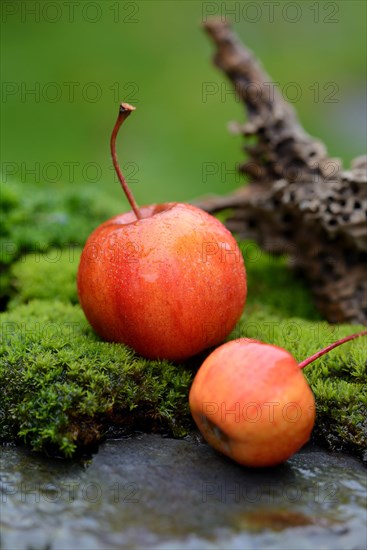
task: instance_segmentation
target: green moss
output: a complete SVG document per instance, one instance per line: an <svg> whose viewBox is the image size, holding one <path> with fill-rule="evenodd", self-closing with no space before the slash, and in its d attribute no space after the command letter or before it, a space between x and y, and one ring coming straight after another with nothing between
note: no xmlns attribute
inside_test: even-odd
<svg viewBox="0 0 367 550"><path fill-rule="evenodd" d="M110 430L155 430L181 436L193 427L187 403L187 398L192 376L189 366L176 366L164 361L149 361L140 358L124 346L99 341L87 323L79 306L53 301L35 300L26 305L20 305L2 316L2 333L0 381L3 391L0 397L0 431L3 441L15 441L22 438L35 449L54 451L70 456L77 450L96 443ZM317 422L314 432L316 439L332 447L361 452L367 444L366 422L367 378L365 362L366 342L361 339L335 350L304 370L317 400ZM248 309L231 337L252 337L286 347L299 361L337 338L351 333L359 327L340 326L335 329L324 323L282 318L271 314L265 307L261 310L256 306Z"/></svg>
<svg viewBox="0 0 367 550"><path fill-rule="evenodd" d="M0 401L0 432L2 441L12 441L22 438L36 450L55 450L69 457L77 449L96 443L112 425L126 429L137 429L165 431L176 436L185 435L190 424L187 400L187 391L191 378L190 371L163 361L148 361L135 356L132 351L123 346L99 341L90 328L79 306L58 302L35 301L2 315L2 331L0 379L2 390Z"/></svg>
<svg viewBox="0 0 367 550"><path fill-rule="evenodd" d="M48 250L43 254L39 253L23 255L20 260L13 264L10 270L10 281L13 292L13 296L8 305L9 310L22 303L26 303L33 299L52 299L74 304L78 303L76 284L76 275L82 249L69 246L71 247L59 249L53 248Z"/></svg>
<svg viewBox="0 0 367 550"><path fill-rule="evenodd" d="M93 185L74 191L70 188L51 187L46 190L40 186L2 183L0 210L0 278L1 285L0 296L1 302L6 303L10 295L14 294L11 284L11 278L8 267L26 253L35 253L48 257L54 248L70 248L76 245L83 246L85 241L92 230L115 213L116 204L106 201L101 190Z"/></svg>
<svg viewBox="0 0 367 550"><path fill-rule="evenodd" d="M2 204L6 218L3 224L3 275L6 279L7 312L2 314L2 336L0 352L0 437L3 442L23 440L36 449L70 455L78 450L97 443L105 434L139 429L147 431L158 430L180 437L193 428L187 400L193 373L189 365L176 366L164 361L148 361L140 358L124 346L99 341L87 323L77 302L76 275L81 249L81 245L95 226L111 214L98 205L98 198L76 197L69 192L50 199L34 188L21 194L18 188L5 187ZM331 326L321 321L304 283L289 269L285 258L274 257L261 251L255 243L246 241L240 244L246 262L249 293L244 315L230 338L251 337L285 347L300 361L330 343L359 329L355 326ZM334 449L344 449L361 453L367 444L367 404L366 339L360 339L337 349L304 370L317 402L317 419L314 434L315 440Z"/></svg>
<svg viewBox="0 0 367 550"><path fill-rule="evenodd" d="M265 252L254 241L244 241L239 244L245 260L248 282L248 292L247 305L262 307L267 306L268 311L283 317L299 317L314 320L320 320L320 315L313 304L311 296L305 282L289 268L287 258L283 256L279 257Z"/></svg>

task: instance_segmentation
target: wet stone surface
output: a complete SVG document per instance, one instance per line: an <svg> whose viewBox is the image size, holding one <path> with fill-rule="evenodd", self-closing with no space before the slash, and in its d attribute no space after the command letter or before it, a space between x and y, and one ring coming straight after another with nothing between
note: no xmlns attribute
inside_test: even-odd
<svg viewBox="0 0 367 550"><path fill-rule="evenodd" d="M101 446L98 453L85 464L45 458L20 448L1 448L1 547L5 550L27 549L48 550L74 549L83 550L156 548L163 549L303 549L364 550L367 545L367 470L361 462L349 456L328 453L316 448L304 449L285 464L275 469L251 470L236 465L207 446L194 440L173 440L154 435L141 435L130 439L110 440Z"/></svg>

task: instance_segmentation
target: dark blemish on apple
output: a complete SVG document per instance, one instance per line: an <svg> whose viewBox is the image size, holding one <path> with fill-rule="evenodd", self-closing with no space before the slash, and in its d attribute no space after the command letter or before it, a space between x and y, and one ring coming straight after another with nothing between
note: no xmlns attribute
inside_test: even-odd
<svg viewBox="0 0 367 550"><path fill-rule="evenodd" d="M228 436L212 421L205 415L202 415L201 419L205 428L209 435L213 435L220 443L225 451L229 453L230 449L229 444L230 440Z"/></svg>

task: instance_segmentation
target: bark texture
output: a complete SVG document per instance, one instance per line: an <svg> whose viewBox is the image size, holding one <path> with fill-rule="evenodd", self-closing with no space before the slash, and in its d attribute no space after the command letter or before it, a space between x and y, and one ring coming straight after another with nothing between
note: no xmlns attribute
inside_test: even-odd
<svg viewBox="0 0 367 550"><path fill-rule="evenodd" d="M270 95L268 86L271 80L251 53L238 39L226 22L212 20L205 23L205 28L216 46L214 62L231 80L239 97L247 107L247 123L235 125L235 130L242 133L246 141L244 148L249 159L240 166L240 171L249 177L250 182L229 196L205 198L195 204L212 213L231 207L232 212L226 222L228 228L242 238L254 238L266 251L277 254L288 254L292 265L303 273L309 282L317 306L329 322L342 322L367 323L367 157L356 158L349 170L344 170L339 159L329 158L324 144L308 135L302 127L292 106L275 90Z"/></svg>

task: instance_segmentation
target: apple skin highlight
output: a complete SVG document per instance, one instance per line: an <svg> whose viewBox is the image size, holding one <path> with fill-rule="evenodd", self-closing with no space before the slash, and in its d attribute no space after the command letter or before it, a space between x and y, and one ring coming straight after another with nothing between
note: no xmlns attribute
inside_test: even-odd
<svg viewBox="0 0 367 550"><path fill-rule="evenodd" d="M140 208L140 219L131 211L117 216L100 225L89 237L82 253L78 272L77 283L80 302L87 319L93 328L104 340L123 343L133 348L138 354L151 359L159 358L180 361L188 358L207 348L220 344L231 331L242 314L246 299L247 290L245 266L241 252L234 237L217 219L192 205L180 203L168 203Z"/></svg>
<svg viewBox="0 0 367 550"><path fill-rule="evenodd" d="M222 345L209 355L198 371L190 389L189 400L192 415L205 440L217 450L230 457L240 464L251 467L264 467L277 465L285 461L295 453L309 440L315 420L315 402L313 394L297 362L286 350L269 344L247 339L238 339Z"/></svg>

